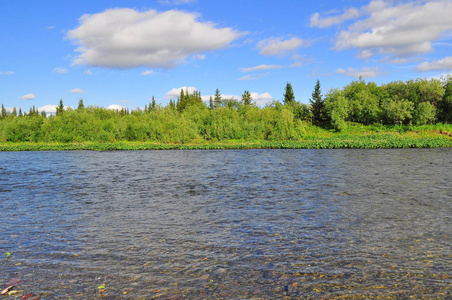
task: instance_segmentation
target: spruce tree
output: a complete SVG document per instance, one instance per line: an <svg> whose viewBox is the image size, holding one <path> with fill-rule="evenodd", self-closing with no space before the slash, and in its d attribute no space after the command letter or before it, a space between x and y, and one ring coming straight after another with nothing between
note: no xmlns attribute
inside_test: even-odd
<svg viewBox="0 0 452 300"><path fill-rule="evenodd" d="M295 98L294 94L293 89L290 82L287 82L285 89L284 98L284 104L292 104L295 102Z"/></svg>
<svg viewBox="0 0 452 300"><path fill-rule="evenodd" d="M242 100L243 104L248 106L251 105L252 98L250 92L247 90L245 90L243 95L242 96Z"/></svg>
<svg viewBox="0 0 452 300"><path fill-rule="evenodd" d="M152 101L150 107L151 108L153 109L151 110L155 110L156 105L154 96L152 96Z"/></svg>
<svg viewBox="0 0 452 300"><path fill-rule="evenodd" d="M324 101L322 98L321 91L320 82L321 81L317 80L314 90L312 94L312 98L309 100L311 104L311 110L313 117L313 123L316 125L324 125L327 121L327 117L325 105Z"/></svg>
<svg viewBox="0 0 452 300"><path fill-rule="evenodd" d="M81 98L79 99L78 108L76 109L80 110L84 110L84 106L83 99Z"/></svg>
<svg viewBox="0 0 452 300"><path fill-rule="evenodd" d="M7 115L6 110L3 104L2 103L1 110L1 116L2 118L6 118Z"/></svg>
<svg viewBox="0 0 452 300"><path fill-rule="evenodd" d="M219 108L221 106L221 102L222 98L218 88L217 88L215 92L214 102L215 108Z"/></svg>
<svg viewBox="0 0 452 300"><path fill-rule="evenodd" d="M64 110L64 107L62 99L60 99L59 105L56 110L56 115L57 115L61 114Z"/></svg>
<svg viewBox="0 0 452 300"><path fill-rule="evenodd" d="M209 103L209 108L212 109L214 108L214 104L213 101L212 96L210 96Z"/></svg>

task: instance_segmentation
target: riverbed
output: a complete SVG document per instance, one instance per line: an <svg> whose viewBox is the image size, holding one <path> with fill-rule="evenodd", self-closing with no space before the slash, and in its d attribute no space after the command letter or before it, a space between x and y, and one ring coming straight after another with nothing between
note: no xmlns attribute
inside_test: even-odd
<svg viewBox="0 0 452 300"><path fill-rule="evenodd" d="M360 299L374 297L445 299L452 297L452 148L431 149L321 150L134 151L0 152L0 288L4 288L10 279L24 281L13 288L20 293L9 297L17 300L30 291L44 299L239 299Z"/></svg>

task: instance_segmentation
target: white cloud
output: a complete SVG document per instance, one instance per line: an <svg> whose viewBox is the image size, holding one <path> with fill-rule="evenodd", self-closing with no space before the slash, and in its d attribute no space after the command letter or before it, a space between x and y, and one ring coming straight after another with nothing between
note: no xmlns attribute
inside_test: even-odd
<svg viewBox="0 0 452 300"><path fill-rule="evenodd" d="M252 98L258 105L262 105L270 103L273 99L273 97L268 93L261 93L263 94L255 93L250 93ZM180 95L180 90L183 89L185 94L185 92L188 88L188 93L192 93L197 90L195 87L188 87L184 86L182 87L173 89L166 94L165 99L174 99L179 97ZM222 99L234 99L238 101L242 100L241 99L241 95L235 95L221 94ZM210 99L210 97L214 98L216 96L214 95L204 95L202 96L201 97L203 102L208 103Z"/></svg>
<svg viewBox="0 0 452 300"><path fill-rule="evenodd" d="M263 105L270 104L273 100L273 98L268 92L260 94L255 92L251 92L250 94L252 98L252 102L256 103L256 105ZM233 99L237 101L241 101L242 97L241 95L227 95L221 94L222 99ZM202 100L207 103L209 102L210 98L214 99L215 95L208 95L206 96L202 96Z"/></svg>
<svg viewBox="0 0 452 300"><path fill-rule="evenodd" d="M379 68L375 67L370 68L368 67L364 67L359 70L350 67L345 70L341 68L337 69L336 72L338 74L342 74L345 76L349 77L358 78L361 76L364 78L374 78L385 74Z"/></svg>
<svg viewBox="0 0 452 300"><path fill-rule="evenodd" d="M85 73L84 74L88 75L92 75L93 74L91 70L87 70L83 72Z"/></svg>
<svg viewBox="0 0 452 300"><path fill-rule="evenodd" d="M53 68L52 72L62 74L66 73L69 71L65 68L58 67L54 69Z"/></svg>
<svg viewBox="0 0 452 300"><path fill-rule="evenodd" d="M188 91L190 94L197 90L195 87L190 87L182 86L184 87L176 88L175 88L171 90L165 95L165 99L174 99L179 97L181 89L183 89L184 93L188 90Z"/></svg>
<svg viewBox="0 0 452 300"><path fill-rule="evenodd" d="M19 97L23 100L32 100L36 98L36 97L35 95L31 93L32 94L27 94L21 97Z"/></svg>
<svg viewBox="0 0 452 300"><path fill-rule="evenodd" d="M252 102L254 102L258 105L263 105L270 104L273 100L273 98L268 92L260 94L256 93L252 92L254 93L250 93L252 98Z"/></svg>
<svg viewBox="0 0 452 300"><path fill-rule="evenodd" d="M173 10L160 13L154 10L150 10L142 12L127 8L117 9L110 9L100 13L83 15L79 20L80 26L68 32L67 37L80 46L75 50L81 53L72 64L77 65L86 65L110 68L131 68L145 66L151 68L173 68L190 56L224 48L242 34L230 28L216 28L212 22L200 22L196 14Z"/></svg>
<svg viewBox="0 0 452 300"><path fill-rule="evenodd" d="M449 18L452 13L452 1L448 0L428 1L386 1L376 0L358 9L350 8L341 15L334 17L326 17L322 19L318 13L313 15L311 19L311 26L325 27L342 23L346 20L360 16L364 17L357 20L337 35L335 46L336 50L356 49L360 51L358 55L359 58L367 59L378 54L393 56L397 58L411 56L433 51L432 42L436 41L452 30L452 23Z"/></svg>
<svg viewBox="0 0 452 300"><path fill-rule="evenodd" d="M5 72L0 72L0 76L3 75L11 75L15 73L12 71L7 71Z"/></svg>
<svg viewBox="0 0 452 300"><path fill-rule="evenodd" d="M276 69L280 69L284 67L280 65L269 65L263 64L254 67L242 68L242 72L248 72L264 70Z"/></svg>
<svg viewBox="0 0 452 300"><path fill-rule="evenodd" d="M293 50L297 49L303 45L303 40L294 36L293 38L287 40L283 40L280 38L271 38L260 41L257 45L256 48L260 50L259 54L266 56L273 56L284 55Z"/></svg>
<svg viewBox="0 0 452 300"><path fill-rule="evenodd" d="M448 56L440 60L436 60L431 62L424 62L420 64L416 67L416 70L423 71L444 70L452 70L452 56Z"/></svg>
<svg viewBox="0 0 452 300"><path fill-rule="evenodd" d="M84 93L87 92L79 88L76 88L72 90L71 89L71 93L76 94L80 93Z"/></svg>
<svg viewBox="0 0 452 300"><path fill-rule="evenodd" d="M44 106L40 107L39 106L38 111L42 112L43 110L45 113L54 114L56 113L56 108L57 110L58 105L46 105Z"/></svg>
<svg viewBox="0 0 452 300"><path fill-rule="evenodd" d="M310 26L315 27L323 28L333 26L331 25L336 25L341 24L345 21L350 19L354 19L358 17L359 17L360 13L358 9L354 8L350 8L346 10L345 10L343 14L339 15L320 19L320 14L316 13L311 17L310 22Z"/></svg>
<svg viewBox="0 0 452 300"><path fill-rule="evenodd" d="M124 107L120 105L114 104L113 104L109 106L108 105L107 109L114 110L122 110Z"/></svg>
<svg viewBox="0 0 452 300"><path fill-rule="evenodd" d="M146 70L148 71L144 71L140 74L144 76L153 74L154 72L151 70Z"/></svg>

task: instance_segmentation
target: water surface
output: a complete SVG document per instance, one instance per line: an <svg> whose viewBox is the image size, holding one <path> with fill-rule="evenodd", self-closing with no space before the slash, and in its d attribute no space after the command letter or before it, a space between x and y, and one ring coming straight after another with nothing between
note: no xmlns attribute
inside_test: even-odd
<svg viewBox="0 0 452 300"><path fill-rule="evenodd" d="M382 296L448 299L452 294L452 175L452 149L401 149L397 150L250 150L212 151L20 152L0 153L0 283L2 288L12 277L25 281L18 289L40 295L44 299L93 299L103 295L105 299L249 299L366 298ZM105 283L106 290L100 295L97 287ZM6 252L11 252L11 259L6 261Z"/></svg>

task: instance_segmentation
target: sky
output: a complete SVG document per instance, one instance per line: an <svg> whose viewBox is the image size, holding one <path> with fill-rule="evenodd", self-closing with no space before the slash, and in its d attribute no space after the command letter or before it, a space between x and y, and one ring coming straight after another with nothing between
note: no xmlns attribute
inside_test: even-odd
<svg viewBox="0 0 452 300"><path fill-rule="evenodd" d="M333 88L341 88L362 76L366 80L382 84L400 80L405 81L418 78L437 78L448 75L452 68L452 0L408 1L370 1L352 0L316 1L294 0L214 0L77 0L0 0L0 101L9 111L14 107L27 110L32 106L53 113L61 98L65 106L76 108L81 98L84 104L109 108L144 108L153 96L158 104L165 105L180 94L180 88L200 91L205 102L218 88L223 97L240 99L245 90L250 92L255 103L259 105L269 104L273 99L281 102L287 82L291 83L297 101L308 103L317 80L320 80L323 95Z"/></svg>

